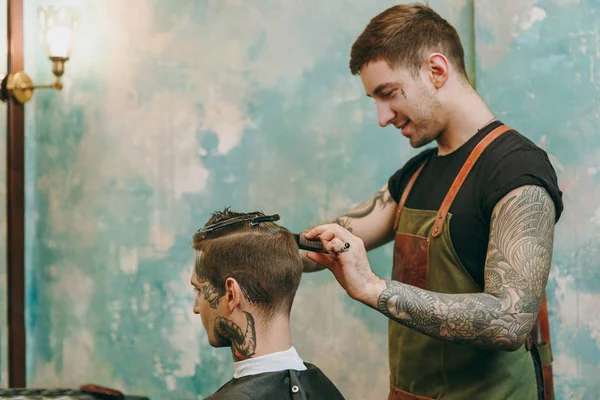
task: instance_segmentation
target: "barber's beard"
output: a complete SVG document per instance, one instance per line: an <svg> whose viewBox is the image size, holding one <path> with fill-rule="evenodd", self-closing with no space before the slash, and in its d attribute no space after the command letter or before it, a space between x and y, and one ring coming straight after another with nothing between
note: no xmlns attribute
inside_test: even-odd
<svg viewBox="0 0 600 400"><path fill-rule="evenodd" d="M411 121L415 124L415 132L410 139L410 143L413 148L419 148L431 143L439 138L442 134L444 130L443 126L438 118L441 107L440 101L423 85L419 85L418 98L414 112L415 116Z"/></svg>
<svg viewBox="0 0 600 400"><path fill-rule="evenodd" d="M444 131L436 127L421 131L416 130L416 134L410 138L410 145L414 148L419 148L429 144L435 141L442 135L443 132Z"/></svg>
<svg viewBox="0 0 600 400"><path fill-rule="evenodd" d="M416 135L410 138L410 145L414 148L419 148L431 143L432 140L429 139L428 136L422 135Z"/></svg>

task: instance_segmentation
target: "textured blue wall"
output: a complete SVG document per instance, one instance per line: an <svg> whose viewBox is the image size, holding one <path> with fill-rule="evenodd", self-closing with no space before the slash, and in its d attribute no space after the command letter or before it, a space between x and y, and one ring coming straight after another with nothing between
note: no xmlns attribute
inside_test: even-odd
<svg viewBox="0 0 600 400"><path fill-rule="evenodd" d="M79 1L85 19L73 57L66 67L65 88L61 93L39 92L29 106L27 123L28 201L28 343L30 385L75 385L92 381L163 399L195 399L210 394L232 376L231 357L227 349L213 350L207 343L199 318L192 313L193 292L188 282L192 269L191 236L214 210L229 204L240 211L257 209L280 214L287 227L297 230L333 217L373 194L408 156L409 149L394 129L382 130L377 125L374 106L366 99L359 79L350 75L347 65L350 45L371 16L391 5L393 0L357 4L345 1L133 1ZM328 272L305 277L293 309L293 340L303 358L320 366L350 397L384 396L387 390L386 319L349 299ZM49 66L38 43L35 10L42 1L25 2L27 67L38 81L50 78ZM373 263L382 274L389 275L390 248L372 254Z"/></svg>
<svg viewBox="0 0 600 400"><path fill-rule="evenodd" d="M372 103L365 98L359 78L350 76L347 66L349 47L371 17L397 1L364 2L307 0L302 2L252 1L130 0L125 8L123 1L60 0L51 3L80 5L84 20L72 61L68 61L63 92L38 92L27 109L27 167L28 375L31 386L74 386L91 381L163 399L198 399L211 393L232 375L230 353L209 347L199 319L191 313L193 294L187 282L193 266L189 238L213 210L228 204L239 210L259 209L280 213L286 226L297 230L333 217L373 194L413 152L394 129L378 128ZM498 115L548 150L560 175L567 209L559 225L550 294L559 398L598 398L600 322L594 308L600 295L597 261L600 188L597 125L597 19L587 8L598 8L598 2L573 0L496 2L465 0L435 1L429 3L458 26L466 48L471 72L476 68L478 87ZM327 272L304 277L292 312L293 340L303 358L320 366L350 399L384 398L387 390L386 319L349 299ZM36 7L51 1L33 0L25 2L26 68L38 82L50 78L50 66L37 42ZM369 256L379 275L389 276L392 249L388 246Z"/></svg>
<svg viewBox="0 0 600 400"><path fill-rule="evenodd" d="M565 211L557 227L553 265L548 291L558 399L600 399L600 275L599 260L600 250L600 104L598 97L600 90L600 2L593 0L549 0L535 1L511 0L502 2L486 0L476 2L477 85L479 91L502 120L518 129L548 152L559 176L559 182L564 193Z"/></svg>

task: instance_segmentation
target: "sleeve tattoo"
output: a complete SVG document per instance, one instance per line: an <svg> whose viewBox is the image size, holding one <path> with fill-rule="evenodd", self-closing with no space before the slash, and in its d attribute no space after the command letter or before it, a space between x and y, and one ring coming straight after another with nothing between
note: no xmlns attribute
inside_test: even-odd
<svg viewBox="0 0 600 400"><path fill-rule="evenodd" d="M386 288L380 295L376 306L378 310L393 320L429 336L446 341L469 344L483 347L516 350L522 345L535 322L544 294L551 263L555 220L554 205L545 189L535 186L527 186L524 190L508 199L499 209L494 211L491 218L491 229L485 271L485 289L483 293L463 294L448 294L436 293L393 281L386 281Z"/></svg>
<svg viewBox="0 0 600 400"><path fill-rule="evenodd" d="M352 233L351 223L353 219L362 218L370 214L378 207L383 210L388 203L395 202L390 193L386 184L382 189L381 189L372 197L368 200L362 203L347 213L335 219L333 222L338 224Z"/></svg>

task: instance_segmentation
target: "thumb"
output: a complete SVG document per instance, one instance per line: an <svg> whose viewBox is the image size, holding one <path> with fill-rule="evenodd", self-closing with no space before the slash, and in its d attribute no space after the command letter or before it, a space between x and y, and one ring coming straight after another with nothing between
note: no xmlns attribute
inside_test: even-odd
<svg viewBox="0 0 600 400"><path fill-rule="evenodd" d="M327 254L314 252L310 251L306 251L306 257L315 262L324 266L329 269L335 261L332 257Z"/></svg>

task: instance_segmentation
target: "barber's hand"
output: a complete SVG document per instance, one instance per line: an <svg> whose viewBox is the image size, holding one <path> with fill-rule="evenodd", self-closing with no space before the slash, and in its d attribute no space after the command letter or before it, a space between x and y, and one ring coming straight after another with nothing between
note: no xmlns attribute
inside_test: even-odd
<svg viewBox="0 0 600 400"><path fill-rule="evenodd" d="M326 224L314 228L303 235L310 240L319 239L328 254L312 252L307 252L307 257L331 270L340 285L345 289L349 296L358 301L366 302L370 296L374 285L380 286L381 279L374 274L371 269L364 244L360 238L353 235L347 230L337 224Z"/></svg>

